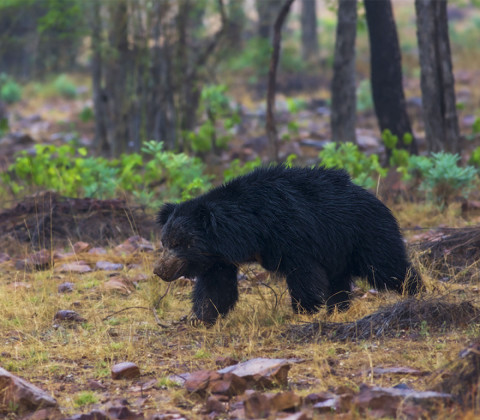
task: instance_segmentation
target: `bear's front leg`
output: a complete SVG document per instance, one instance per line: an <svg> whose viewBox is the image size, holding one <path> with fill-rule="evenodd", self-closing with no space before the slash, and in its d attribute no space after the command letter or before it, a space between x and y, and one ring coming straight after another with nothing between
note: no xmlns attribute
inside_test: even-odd
<svg viewBox="0 0 480 420"><path fill-rule="evenodd" d="M215 263L208 271L197 277L193 293L193 310L198 320L208 325L213 325L216 321L219 315L226 315L234 306L238 299L237 274L238 269L236 265L225 263Z"/></svg>

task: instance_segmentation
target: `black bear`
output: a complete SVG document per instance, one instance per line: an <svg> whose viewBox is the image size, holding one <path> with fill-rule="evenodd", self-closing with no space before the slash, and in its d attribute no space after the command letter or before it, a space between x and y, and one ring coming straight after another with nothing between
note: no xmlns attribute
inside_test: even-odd
<svg viewBox="0 0 480 420"><path fill-rule="evenodd" d="M164 250L153 271L164 281L172 281L181 276L196 278L193 295L193 309L197 318L207 324L214 324L219 314L226 315L238 301L237 272L239 264L257 261L267 270L285 275L294 311L312 313L318 311L325 303L330 313L336 305L341 310L347 309L353 276L366 277L373 287L415 294L421 289L421 279L408 260L403 240L396 220L388 208L371 193L352 183L348 174L341 170L318 168L287 168L282 165L257 169L249 174L239 177L196 198L177 204L165 203L158 214Z"/></svg>

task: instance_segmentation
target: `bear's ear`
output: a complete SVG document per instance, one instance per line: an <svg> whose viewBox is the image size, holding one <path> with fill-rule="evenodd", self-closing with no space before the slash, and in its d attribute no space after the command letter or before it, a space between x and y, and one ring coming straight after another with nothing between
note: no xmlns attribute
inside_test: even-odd
<svg viewBox="0 0 480 420"><path fill-rule="evenodd" d="M206 205L202 205L199 209L199 214L201 218L203 223L203 227L208 233L212 233L216 236L217 230L217 220L213 210L210 206Z"/></svg>
<svg viewBox="0 0 480 420"><path fill-rule="evenodd" d="M176 208L176 204L170 203L165 203L157 214L157 218L156 219L157 223L161 226L164 226L175 209Z"/></svg>

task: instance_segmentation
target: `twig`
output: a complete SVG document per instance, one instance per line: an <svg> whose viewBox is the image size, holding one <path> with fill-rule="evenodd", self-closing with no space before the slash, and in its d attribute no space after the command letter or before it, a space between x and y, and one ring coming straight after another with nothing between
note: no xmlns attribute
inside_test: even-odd
<svg viewBox="0 0 480 420"><path fill-rule="evenodd" d="M136 306L132 306L134 307L130 307L124 308L120 310L110 314L103 318L102 321L105 321L114 316L125 311L133 309L140 309L149 310L149 308L148 307Z"/></svg>

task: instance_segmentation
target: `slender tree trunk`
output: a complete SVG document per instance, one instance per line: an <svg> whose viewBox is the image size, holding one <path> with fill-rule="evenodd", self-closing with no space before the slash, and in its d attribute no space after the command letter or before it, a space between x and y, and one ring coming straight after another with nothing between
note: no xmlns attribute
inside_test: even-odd
<svg viewBox="0 0 480 420"><path fill-rule="evenodd" d="M413 132L407 112L402 79L401 53L391 4L390 0L364 0L368 28L369 32L372 94L376 113L381 133L387 129L398 137L397 148L408 149L412 154L418 152L415 138L408 146L403 143L404 134ZM387 154L391 153L390 149L387 149Z"/></svg>
<svg viewBox="0 0 480 420"><path fill-rule="evenodd" d="M270 161L278 161L279 153L278 137L276 128L274 115L275 105L276 79L276 73L278 65L281 43L281 32L283 24L289 12L291 6L294 0L285 0L285 1L275 21L274 30L273 49L270 64L268 78L267 103L266 128L267 136L269 140Z"/></svg>
<svg viewBox="0 0 480 420"><path fill-rule="evenodd" d="M429 0L415 0L417 19L417 33L421 71L422 102L426 137L430 152L444 150L454 153L458 153L460 149L459 142L459 131L454 86L454 81L448 32L447 1Z"/></svg>
<svg viewBox="0 0 480 420"><path fill-rule="evenodd" d="M302 0L301 7L301 33L302 57L305 61L309 61L318 58L319 54L319 47L317 25L316 0Z"/></svg>
<svg viewBox="0 0 480 420"><path fill-rule="evenodd" d="M338 17L334 57L334 71L332 83L331 120L332 140L335 142L356 142L355 124L356 122L356 97L355 74L355 46L357 19L357 0L339 0Z"/></svg>
<svg viewBox="0 0 480 420"><path fill-rule="evenodd" d="M90 4L92 39L92 50L93 50L91 66L93 98L93 103L95 119L95 129L94 146L97 153L104 154L109 153L109 145L107 138L105 123L106 119L106 96L103 87L102 79L103 79L101 46L102 44L102 24L100 15L101 11L101 7L100 0L93 0Z"/></svg>
<svg viewBox="0 0 480 420"><path fill-rule="evenodd" d="M128 17L128 9L127 0L117 0L108 4L110 12L111 25L109 35L109 42L112 49L113 53L108 62L108 69L106 77L106 88L108 96L108 103L109 115L107 127L107 136L112 155L116 157L127 151L128 145L128 94L129 90L127 74L129 73L128 68L131 64L128 56L128 35L127 31Z"/></svg>

